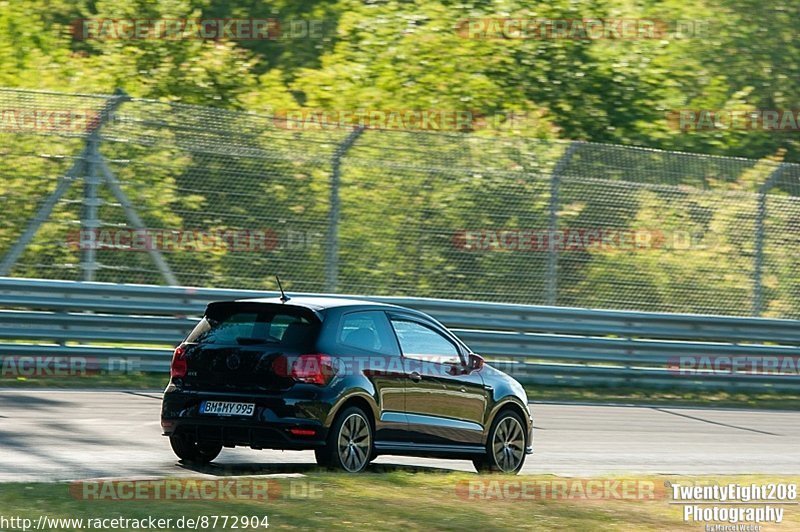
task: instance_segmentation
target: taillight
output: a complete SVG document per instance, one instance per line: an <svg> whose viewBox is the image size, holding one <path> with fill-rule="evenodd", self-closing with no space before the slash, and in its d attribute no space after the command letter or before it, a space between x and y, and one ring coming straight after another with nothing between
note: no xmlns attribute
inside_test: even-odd
<svg viewBox="0 0 800 532"><path fill-rule="evenodd" d="M181 344L176 348L174 352L170 370L170 376L173 378L182 378L186 376L188 368L187 361L185 357L185 353L186 349L185 345Z"/></svg>
<svg viewBox="0 0 800 532"><path fill-rule="evenodd" d="M296 381L321 385L326 385L334 374L334 371L331 356L324 354L305 354L294 358L289 372L289 376Z"/></svg>
<svg viewBox="0 0 800 532"><path fill-rule="evenodd" d="M289 431L292 435L299 436L313 436L317 433L314 429L294 428L290 428Z"/></svg>

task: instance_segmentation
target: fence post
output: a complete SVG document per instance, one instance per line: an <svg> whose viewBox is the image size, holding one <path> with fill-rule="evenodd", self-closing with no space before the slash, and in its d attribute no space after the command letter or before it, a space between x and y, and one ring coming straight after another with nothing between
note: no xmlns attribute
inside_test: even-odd
<svg viewBox="0 0 800 532"><path fill-rule="evenodd" d="M84 174L85 181L84 194L85 207L81 215L82 228L96 224L97 202L97 164L99 157L99 133L102 126L107 122L119 105L131 98L119 88L106 102L101 110L98 118L90 124L86 144L64 176L60 178L55 189L41 205L23 233L0 262L0 276L7 276L41 226L49 217L58 202L68 190L74 181ZM82 259L85 277L92 277L96 266L94 259L94 250L83 250L90 253L84 253Z"/></svg>
<svg viewBox="0 0 800 532"><path fill-rule="evenodd" d="M99 181L98 171L99 161L99 140L91 137L87 142L87 162L86 166L87 170L84 182L84 196L83 201L84 205L81 220L81 227L82 231L94 232L99 228L100 224L98 217L99 198L97 193ZM84 271L83 280L89 282L95 280L95 273L98 268L96 260L96 251L94 246L88 245L82 251L81 267Z"/></svg>
<svg viewBox="0 0 800 532"><path fill-rule="evenodd" d="M81 228L85 231L96 231L99 227L98 210L100 203L98 196L98 188L101 182L100 175L100 168L101 156L99 147L101 139L100 132L103 125L109 121L119 106L130 98L123 90L117 89L103 107L98 118L94 124L87 139L85 151L86 161L86 174L84 180L84 206L81 218ZM82 252L81 266L84 271L84 281L94 281L98 265L96 259L96 249L91 245L85 247Z"/></svg>
<svg viewBox="0 0 800 532"><path fill-rule="evenodd" d="M555 166L552 172L550 182L549 214L548 227L548 258L546 280L546 304L552 306L556 305L557 301L558 285L558 251L555 245L555 235L558 228L558 210L560 202L560 185L561 175L571 160L576 150L580 144L579 142L572 142Z"/></svg>
<svg viewBox="0 0 800 532"><path fill-rule="evenodd" d="M755 247L753 281L753 293L752 316L760 316L763 311L763 272L765 229L764 225L767 214L767 193L774 185L775 181L780 178L784 171L788 167L784 162L773 171L759 188L758 193L758 207L755 224Z"/></svg>
<svg viewBox="0 0 800 532"><path fill-rule="evenodd" d="M341 163L344 156L363 132L364 128L360 126L355 128L335 150L332 159L332 169L330 179L330 202L326 243L325 291L329 293L334 293L338 292L339 248L339 241L338 228L340 217L340 197Z"/></svg>

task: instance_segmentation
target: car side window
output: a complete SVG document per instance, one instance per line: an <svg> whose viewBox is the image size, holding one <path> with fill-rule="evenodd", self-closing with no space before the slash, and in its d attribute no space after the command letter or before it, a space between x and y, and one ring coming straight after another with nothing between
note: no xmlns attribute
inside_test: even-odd
<svg viewBox="0 0 800 532"><path fill-rule="evenodd" d="M383 312L377 311L358 311L344 315L337 336L337 343L343 346L386 355L399 355L389 327L387 318Z"/></svg>
<svg viewBox="0 0 800 532"><path fill-rule="evenodd" d="M429 359L436 361L449 362L461 360L457 346L437 331L418 322L399 318L392 318L391 323L397 336L403 355L407 357Z"/></svg>

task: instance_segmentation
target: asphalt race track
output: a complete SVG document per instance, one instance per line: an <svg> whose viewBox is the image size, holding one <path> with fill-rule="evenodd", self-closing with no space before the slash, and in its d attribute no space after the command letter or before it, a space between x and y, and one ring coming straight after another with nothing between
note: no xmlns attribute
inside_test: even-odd
<svg viewBox="0 0 800 532"><path fill-rule="evenodd" d="M528 458L523 473L578 476L637 473L668 474L721 474L754 473L800 474L800 412L624 406L595 406L571 404L534 404L536 454ZM161 436L159 420L160 394L147 392L35 391L0 391L0 481L43 481L109 477L142 477L238 474L304 473L314 467L313 452L256 451L247 449L225 449L214 464L200 471L183 468L172 454L167 439ZM427 468L474 471L470 462L385 456L378 459L372 469L393 465L423 469Z"/></svg>

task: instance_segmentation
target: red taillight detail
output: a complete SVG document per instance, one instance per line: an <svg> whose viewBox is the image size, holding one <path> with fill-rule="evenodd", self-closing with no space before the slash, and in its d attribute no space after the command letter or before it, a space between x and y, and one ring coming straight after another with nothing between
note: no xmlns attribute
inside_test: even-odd
<svg viewBox="0 0 800 532"><path fill-rule="evenodd" d="M292 428L290 428L289 431L292 434L296 436L314 436L316 433L316 431L312 429Z"/></svg>
<svg viewBox="0 0 800 532"><path fill-rule="evenodd" d="M186 376L188 368L187 362L185 356L186 347L182 344L175 349L171 365L170 374L171 378L182 378Z"/></svg>
<svg viewBox="0 0 800 532"><path fill-rule="evenodd" d="M287 358L281 355L274 359L272 365L272 369L275 374L281 377L287 378L289 375Z"/></svg>
<svg viewBox="0 0 800 532"><path fill-rule="evenodd" d="M323 354L305 354L292 359L292 364L289 376L296 381L321 385L326 385L334 373L331 356Z"/></svg>

